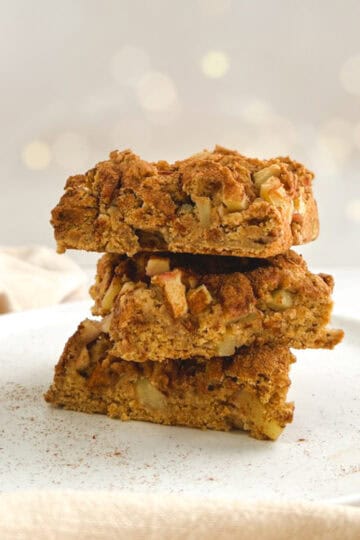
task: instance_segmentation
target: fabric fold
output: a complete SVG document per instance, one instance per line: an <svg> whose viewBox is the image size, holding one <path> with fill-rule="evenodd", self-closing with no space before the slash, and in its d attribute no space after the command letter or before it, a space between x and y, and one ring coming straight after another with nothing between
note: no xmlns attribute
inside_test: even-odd
<svg viewBox="0 0 360 540"><path fill-rule="evenodd" d="M56 254L54 250L41 246L34 246L30 247L0 247L0 314L44 307L54 305L66 301L80 300L87 297L87 275L77 264L68 257Z"/></svg>
<svg viewBox="0 0 360 540"><path fill-rule="evenodd" d="M305 503L246 502L188 497L177 495L157 495L126 493L58 491L54 492L18 492L0 495L0 537L4 540L19 540L34 538L38 540L52 539L71 540L109 540L123 538L130 540L237 540L299 540L304 538L322 540L354 540L360 538L360 509L347 506Z"/></svg>

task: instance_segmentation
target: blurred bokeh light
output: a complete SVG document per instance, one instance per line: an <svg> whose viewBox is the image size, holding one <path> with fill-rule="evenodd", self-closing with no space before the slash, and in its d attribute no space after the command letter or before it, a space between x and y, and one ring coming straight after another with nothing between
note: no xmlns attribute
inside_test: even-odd
<svg viewBox="0 0 360 540"><path fill-rule="evenodd" d="M29 169L34 170L43 170L47 168L51 160L51 152L48 144L39 140L35 140L25 145L22 151L22 158L24 163Z"/></svg>
<svg viewBox="0 0 360 540"><path fill-rule="evenodd" d="M151 2L126 0L63 0L60 4L46 1L3 0L0 24L0 54L2 65L2 129L1 134L3 190L0 202L2 244L42 243L54 245L48 220L50 210L60 195L67 176L86 170L107 156L112 149L129 147L149 160L179 159L217 143L237 149L242 153L262 157L287 154L304 163L316 173L315 192L318 199L322 226L319 241L301 249L314 265L360 264L359 236L360 232L360 46L359 37L360 3L356 0L321 2L306 0L300 3L279 0L275 2L216 0L177 1L155 0ZM90 261L90 256L73 254Z"/></svg>
<svg viewBox="0 0 360 540"><path fill-rule="evenodd" d="M219 78L224 76L227 72L230 64L228 56L224 53L220 51L210 51L203 57L202 62L202 70L204 74L208 77L213 78Z"/></svg>

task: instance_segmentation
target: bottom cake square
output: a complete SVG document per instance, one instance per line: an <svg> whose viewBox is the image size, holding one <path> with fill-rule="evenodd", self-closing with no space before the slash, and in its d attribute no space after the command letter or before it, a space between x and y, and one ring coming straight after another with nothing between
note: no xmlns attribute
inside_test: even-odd
<svg viewBox="0 0 360 540"><path fill-rule="evenodd" d="M123 420L138 420L166 424L227 431L233 429L247 430L254 438L275 440L279 436L286 424L292 421L294 405L285 401L290 382L289 369L295 358L288 348L270 346L243 348L234 356L204 360L199 357L181 360L168 360L161 362L148 361L139 363L122 359L112 354L113 343L98 321L85 320L79 326L75 334L70 338L56 367L54 381L45 395L46 401L60 407L88 413L99 413Z"/></svg>

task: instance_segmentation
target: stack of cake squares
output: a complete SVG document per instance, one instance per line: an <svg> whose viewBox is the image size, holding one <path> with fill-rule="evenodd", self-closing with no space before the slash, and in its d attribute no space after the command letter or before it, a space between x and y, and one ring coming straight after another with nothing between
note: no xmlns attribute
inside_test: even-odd
<svg viewBox="0 0 360 540"><path fill-rule="evenodd" d="M68 342L56 367L54 381L45 396L47 401L57 406L88 413L100 413L124 420L138 420L219 430L243 429L255 438L275 440L292 419L294 404L286 401L290 383L289 370L295 358L289 348L333 348L342 338L342 331L328 329L332 306L333 278L327 274L311 274L303 258L289 248L314 240L318 234L318 214L312 191L313 175L305 167L289 158L276 158L263 161L217 146L212 152L205 151L173 164L162 161L150 164L128 150L111 152L110 158L84 174L69 177L64 194L51 215L59 252L72 249L102 252L97 268L96 280L90 290L94 303L92 312L97 318L83 320Z"/></svg>

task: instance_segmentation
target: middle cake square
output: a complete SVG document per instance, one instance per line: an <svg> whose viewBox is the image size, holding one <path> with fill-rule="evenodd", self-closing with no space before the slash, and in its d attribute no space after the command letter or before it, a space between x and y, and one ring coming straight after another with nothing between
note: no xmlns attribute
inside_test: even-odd
<svg viewBox="0 0 360 540"><path fill-rule="evenodd" d="M162 254L138 254L131 258L121 255L105 254L98 262L96 281L90 291L95 303L92 314L102 316L104 331L108 332L114 343L113 353L126 360L138 362L197 357L208 358L233 355L237 348L244 346L272 344L298 348L332 348L342 339L342 330L331 330L326 327L331 317L333 280L328 274L311 274L300 254L290 251L285 254L266 259L252 259L168 253Z"/></svg>

